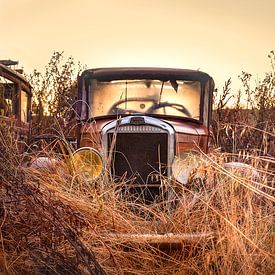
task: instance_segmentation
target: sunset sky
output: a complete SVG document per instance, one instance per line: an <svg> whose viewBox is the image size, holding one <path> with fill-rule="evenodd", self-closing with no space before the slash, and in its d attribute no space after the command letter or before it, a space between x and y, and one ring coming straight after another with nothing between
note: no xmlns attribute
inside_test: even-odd
<svg viewBox="0 0 275 275"><path fill-rule="evenodd" d="M199 69L212 75L217 85L221 86L226 79L230 77L235 81L242 70L250 72L257 77L262 77L265 71L269 70L268 53L275 48L275 0L198 0L194 1L178 0L49 0L0 0L0 30L1 34L0 45L0 59L11 59L18 60L28 74L35 68L41 70L46 64L54 51L64 51L67 57L71 55L78 61L90 68L95 67L130 66L149 66Z"/></svg>

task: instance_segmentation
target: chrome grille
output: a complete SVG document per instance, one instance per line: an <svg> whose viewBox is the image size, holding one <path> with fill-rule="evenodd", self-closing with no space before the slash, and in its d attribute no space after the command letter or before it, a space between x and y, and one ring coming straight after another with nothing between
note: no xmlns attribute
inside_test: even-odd
<svg viewBox="0 0 275 275"><path fill-rule="evenodd" d="M121 177L125 182L125 189L136 197L141 197L149 202L156 199L163 192L162 188L162 179L171 175L171 166L174 156L175 133L173 128L168 124L159 119L145 116L140 117L134 116L128 116L111 122L102 129L102 134L104 153L106 158L111 160L108 167L114 178L121 182Z"/></svg>

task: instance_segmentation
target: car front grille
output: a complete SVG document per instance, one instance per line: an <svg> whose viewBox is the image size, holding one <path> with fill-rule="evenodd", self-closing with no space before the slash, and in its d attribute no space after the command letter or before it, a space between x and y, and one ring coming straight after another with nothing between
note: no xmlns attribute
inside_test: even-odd
<svg viewBox="0 0 275 275"><path fill-rule="evenodd" d="M112 151L111 171L115 179L124 178L128 185L128 190L132 194L142 195L146 201L151 201L158 197L160 192L161 180L162 176L167 176L168 150L168 134L164 132L153 131L153 132L146 131L137 133L137 131L129 132L118 131L116 134L112 133L108 133L108 144L109 152ZM115 145L111 148L113 143Z"/></svg>

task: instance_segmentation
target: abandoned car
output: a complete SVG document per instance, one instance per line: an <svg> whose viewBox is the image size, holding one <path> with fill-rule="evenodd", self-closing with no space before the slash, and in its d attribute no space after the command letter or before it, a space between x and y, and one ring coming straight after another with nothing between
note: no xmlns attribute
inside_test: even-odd
<svg viewBox="0 0 275 275"><path fill-rule="evenodd" d="M20 151L24 151L30 137L31 106L31 101L32 95L31 86L21 73L23 71L10 68L18 64L18 61L6 60L0 60L0 127L13 126L18 141Z"/></svg>
<svg viewBox="0 0 275 275"><path fill-rule="evenodd" d="M212 98L214 87L214 80L207 74L200 71L177 69L145 68L101 68L85 70L78 80L78 102L77 111L78 115L77 142L77 149L74 154L75 165L92 178L97 178L101 173L103 169L107 169L112 176L114 180L123 178L132 194L142 195L148 202L157 199L161 191L162 179L174 179L185 184L189 173L176 173L177 159L183 159L188 155L194 155L200 151L207 153L210 132L209 128L212 109Z"/></svg>

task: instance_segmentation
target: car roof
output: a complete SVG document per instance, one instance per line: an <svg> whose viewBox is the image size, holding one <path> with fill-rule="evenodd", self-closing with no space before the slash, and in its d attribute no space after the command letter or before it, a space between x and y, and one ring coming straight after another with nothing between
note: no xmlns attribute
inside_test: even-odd
<svg viewBox="0 0 275 275"><path fill-rule="evenodd" d="M20 83L20 84L26 91L28 93L31 95L32 95L31 88L31 86L27 80L27 79L17 72L6 66L2 64L0 64L0 76L4 77L18 84Z"/></svg>
<svg viewBox="0 0 275 275"><path fill-rule="evenodd" d="M98 68L85 70L82 74L82 76L87 77L93 78L104 81L112 80L127 79L148 79L171 80L185 80L205 82L213 78L207 74L207 73L197 70L181 69L144 67L118 67L116 68Z"/></svg>

